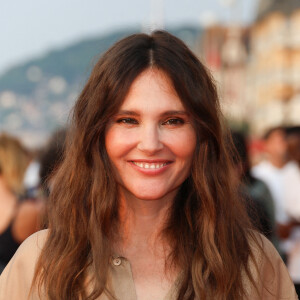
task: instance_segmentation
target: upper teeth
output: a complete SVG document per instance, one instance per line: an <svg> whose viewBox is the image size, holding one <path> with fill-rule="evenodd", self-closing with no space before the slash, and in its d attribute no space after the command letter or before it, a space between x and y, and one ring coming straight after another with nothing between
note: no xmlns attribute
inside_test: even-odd
<svg viewBox="0 0 300 300"><path fill-rule="evenodd" d="M167 164L168 163L149 163L137 162L133 162L133 164L134 164L141 168L150 169L157 169L161 168Z"/></svg>

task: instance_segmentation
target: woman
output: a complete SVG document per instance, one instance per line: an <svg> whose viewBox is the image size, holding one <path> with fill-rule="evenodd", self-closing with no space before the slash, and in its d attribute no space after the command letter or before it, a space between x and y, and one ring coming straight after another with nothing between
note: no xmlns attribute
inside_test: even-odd
<svg viewBox="0 0 300 300"><path fill-rule="evenodd" d="M38 207L36 203L32 201L24 201L20 202L20 200L24 194L23 183L23 179L25 171L31 159L29 152L25 149L17 139L1 132L0 137L0 274L5 266L10 260L21 243L23 241L34 232L38 230Z"/></svg>
<svg viewBox="0 0 300 300"><path fill-rule="evenodd" d="M216 90L205 68L182 42L166 32L156 31L150 35L140 34L130 36L117 43L105 53L96 65L74 108L73 126L70 131L64 160L54 179L49 211L49 231L39 233L26 241L5 270L0 282L0 299L17 299L30 293L29 299L140 299L257 299L297 299L292 284L282 261L270 243L252 231L242 204L231 181L232 168L229 159L229 139L224 135ZM17 287L15 282L22 282L22 286Z"/></svg>

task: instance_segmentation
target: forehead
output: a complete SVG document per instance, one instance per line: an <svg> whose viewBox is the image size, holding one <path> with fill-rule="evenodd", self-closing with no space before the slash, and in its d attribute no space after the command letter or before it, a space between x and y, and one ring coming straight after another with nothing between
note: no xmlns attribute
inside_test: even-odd
<svg viewBox="0 0 300 300"><path fill-rule="evenodd" d="M171 107L175 110L183 110L184 108L181 100L177 94L171 80L166 73L160 70L152 68L149 68L140 74L133 82L120 108L121 109L132 109L147 108L150 110L154 108L160 107L162 109Z"/></svg>

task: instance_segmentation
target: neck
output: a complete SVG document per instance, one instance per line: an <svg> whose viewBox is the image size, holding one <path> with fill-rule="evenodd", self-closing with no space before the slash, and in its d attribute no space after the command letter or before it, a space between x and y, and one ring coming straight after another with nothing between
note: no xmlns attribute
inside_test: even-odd
<svg viewBox="0 0 300 300"><path fill-rule="evenodd" d="M282 157L270 156L269 159L270 163L277 168L281 168L285 165L287 161L286 159Z"/></svg>
<svg viewBox="0 0 300 300"><path fill-rule="evenodd" d="M177 191L174 192L158 200L144 200L138 199L131 195L129 195L125 192L122 192L120 198L120 206L119 213L122 242L119 246L123 249L130 247L135 247L136 245L145 244L151 248L157 247L157 242L162 245L163 243L159 238L161 230L163 229L168 213L168 211L172 204Z"/></svg>

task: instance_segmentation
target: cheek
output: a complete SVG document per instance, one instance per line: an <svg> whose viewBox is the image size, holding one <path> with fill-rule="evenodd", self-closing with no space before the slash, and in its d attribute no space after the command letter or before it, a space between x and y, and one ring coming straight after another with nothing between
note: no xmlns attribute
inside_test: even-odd
<svg viewBox="0 0 300 300"><path fill-rule="evenodd" d="M113 131L110 129L106 131L105 138L105 145L106 151L110 159L111 159L111 155L113 152L115 140Z"/></svg>
<svg viewBox="0 0 300 300"><path fill-rule="evenodd" d="M105 138L105 145L107 153L109 157L112 161L117 158L123 155L130 150L133 146L135 142L135 135L132 133L127 133L129 132L124 133L122 129L118 128L111 128L107 130Z"/></svg>
<svg viewBox="0 0 300 300"><path fill-rule="evenodd" d="M110 161L111 165L114 175L116 181L119 182L120 180L120 176L119 171L121 167L120 158L122 158L122 156L124 144L117 130L115 130L112 128L108 130L107 131L105 137L105 146L108 157Z"/></svg>
<svg viewBox="0 0 300 300"><path fill-rule="evenodd" d="M178 133L168 140L169 147L176 156L182 159L189 161L191 161L196 147L196 136L194 131L192 130L191 130L187 132Z"/></svg>
<svg viewBox="0 0 300 300"><path fill-rule="evenodd" d="M112 128L108 130L107 130L105 138L105 147L109 158L113 164L115 164L114 160L118 155L118 154L120 147L120 141L118 136L118 132Z"/></svg>

